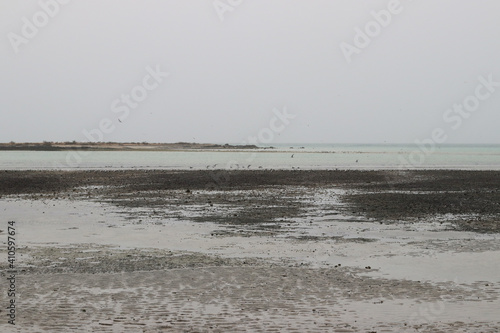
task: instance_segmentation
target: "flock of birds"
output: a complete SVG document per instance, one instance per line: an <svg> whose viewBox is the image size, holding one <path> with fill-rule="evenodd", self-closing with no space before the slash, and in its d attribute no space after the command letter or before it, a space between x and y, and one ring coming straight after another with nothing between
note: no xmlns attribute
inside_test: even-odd
<svg viewBox="0 0 500 333"><path fill-rule="evenodd" d="M215 165L210 166L212 165L208 165L207 164L206 169L212 168L213 169L215 169L218 164L213 164ZM239 164L235 164L233 165L237 167L235 168L240 168ZM248 169L252 166L249 164L249 165L245 167ZM260 168L262 168L262 166L257 167ZM191 170L194 167L190 167Z"/></svg>
<svg viewBox="0 0 500 333"><path fill-rule="evenodd" d="M214 169L216 168L218 164L213 164L215 165L207 165L206 168L207 169L211 168ZM238 170L240 168L239 164L234 164ZM251 164L250 164L246 166L246 169L249 169L251 166ZM300 167L292 167L292 169L300 169ZM291 157L293 159L295 154L292 154ZM260 169L262 169L262 166L257 167ZM358 163L358 160L354 161L357 163ZM191 169L193 169L192 165L190 168Z"/></svg>
<svg viewBox="0 0 500 333"><path fill-rule="evenodd" d="M213 164L215 165L208 165L207 164L206 169L212 168L213 169L215 169L218 164ZM239 164L234 164L238 170L240 168ZM251 164L250 164L246 166L246 169L249 169L251 166ZM292 169L300 169L300 167L292 167ZM292 154L291 157L293 159L295 154ZM260 169L262 169L262 166L257 167ZM354 161L357 163L360 161L358 160ZM191 169L193 169L192 165L190 168Z"/></svg>

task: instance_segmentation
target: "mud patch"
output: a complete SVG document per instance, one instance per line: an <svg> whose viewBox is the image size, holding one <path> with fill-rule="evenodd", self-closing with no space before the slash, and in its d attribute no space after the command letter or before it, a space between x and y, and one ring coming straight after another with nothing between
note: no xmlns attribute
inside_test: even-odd
<svg viewBox="0 0 500 333"><path fill-rule="evenodd" d="M18 253L21 260L17 263L19 270L22 274L74 273L84 273L88 274L145 271L184 268L189 268L213 266L230 266L255 265L259 262L254 259L241 260L224 258L197 253L154 249L120 249L115 247L89 244L80 244L82 245L51 247L23 247L18 249ZM7 269L6 264L1 264L0 269Z"/></svg>

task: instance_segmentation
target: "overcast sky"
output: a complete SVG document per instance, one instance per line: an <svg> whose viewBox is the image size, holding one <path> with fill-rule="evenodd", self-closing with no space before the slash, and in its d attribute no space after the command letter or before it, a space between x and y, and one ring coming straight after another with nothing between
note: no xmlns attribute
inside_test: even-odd
<svg viewBox="0 0 500 333"><path fill-rule="evenodd" d="M433 138L436 128L445 143L500 143L500 82L500 2L496 0L469 1L445 0L383 1L327 0L120 0L26 1L0 0L0 141L90 141L82 132L88 131L97 139L99 130L104 141L195 142L240 142L258 134L275 143L295 142L316 143L406 143ZM285 109L291 116L283 122L272 118Z"/></svg>

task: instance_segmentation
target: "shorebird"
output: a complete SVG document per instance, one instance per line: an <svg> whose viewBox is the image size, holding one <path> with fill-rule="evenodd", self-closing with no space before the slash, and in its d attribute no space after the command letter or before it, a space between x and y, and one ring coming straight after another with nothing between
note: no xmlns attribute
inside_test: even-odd
<svg viewBox="0 0 500 333"><path fill-rule="evenodd" d="M292 159L294 156L294 154L292 154L291 157Z"/></svg>

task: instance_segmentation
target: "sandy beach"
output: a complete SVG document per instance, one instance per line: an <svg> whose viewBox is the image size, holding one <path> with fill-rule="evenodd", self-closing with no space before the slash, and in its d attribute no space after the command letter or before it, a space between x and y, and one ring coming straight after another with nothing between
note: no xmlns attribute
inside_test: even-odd
<svg viewBox="0 0 500 333"><path fill-rule="evenodd" d="M0 331L5 332L456 332L499 332L500 325L500 171L417 171L263 170L241 171L211 170L176 171L156 170L86 171L0 171L0 238L5 249L9 221L16 221L16 326L7 323L8 264L6 251L1 252L0 263L2 278Z"/></svg>

